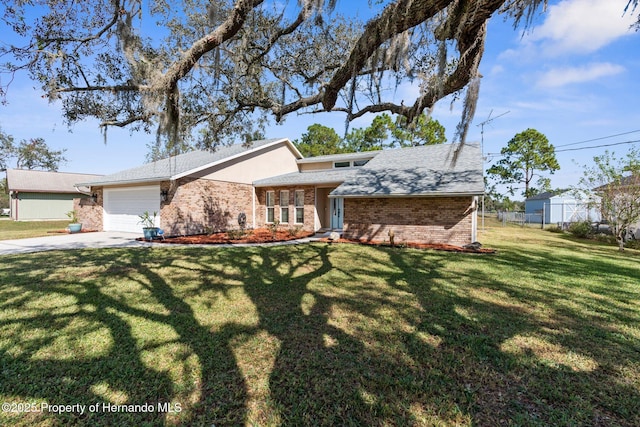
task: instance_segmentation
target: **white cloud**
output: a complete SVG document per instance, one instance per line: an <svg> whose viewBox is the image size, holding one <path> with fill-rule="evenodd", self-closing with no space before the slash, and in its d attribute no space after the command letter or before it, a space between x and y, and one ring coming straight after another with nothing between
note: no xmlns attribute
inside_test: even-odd
<svg viewBox="0 0 640 427"><path fill-rule="evenodd" d="M591 113L597 109L597 100L589 96L569 96L564 95L558 96L539 98L530 101L515 101L511 107L514 112L522 117L526 117L530 118L534 116L543 117L547 117L555 115L561 112L565 112L570 111L574 113L586 114Z"/></svg>
<svg viewBox="0 0 640 427"><path fill-rule="evenodd" d="M604 77L612 76L624 72L625 68L619 65L606 62L604 63L595 63L579 67L571 67L555 68L544 73L539 79L537 83L538 87L555 88L575 83L582 83L592 81Z"/></svg>
<svg viewBox="0 0 640 427"><path fill-rule="evenodd" d="M489 75L494 76L499 76L499 75L504 73L505 71L505 67L501 65L497 64L490 69L489 74Z"/></svg>
<svg viewBox="0 0 640 427"><path fill-rule="evenodd" d="M541 26L537 27L525 37L526 41L535 42L543 42L541 47L546 54L554 56L569 52L580 53L588 53L593 52L623 36L636 34L630 27L635 21L634 15L628 12L623 15L627 0L564 0L557 4L550 6L546 14L546 20Z"/></svg>

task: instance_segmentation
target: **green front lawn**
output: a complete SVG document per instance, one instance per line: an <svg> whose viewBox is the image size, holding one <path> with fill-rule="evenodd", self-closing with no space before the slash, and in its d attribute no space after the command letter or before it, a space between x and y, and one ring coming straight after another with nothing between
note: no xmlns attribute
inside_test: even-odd
<svg viewBox="0 0 640 427"><path fill-rule="evenodd" d="M82 416L76 406L59 415L51 412L0 412L0 425L319 425L627 425L640 425L640 254L533 229L496 227L487 230L480 240L499 251L494 255L475 255L342 244L311 244L292 246L236 248L191 248L169 247L54 252L0 257L0 402L8 402L8 410L24 408L18 404L87 405Z"/></svg>
<svg viewBox="0 0 640 427"><path fill-rule="evenodd" d="M51 235L56 232L64 230L68 226L69 222L68 220L55 221L15 221L8 219L2 219L0 222L0 240L5 240L44 236Z"/></svg>

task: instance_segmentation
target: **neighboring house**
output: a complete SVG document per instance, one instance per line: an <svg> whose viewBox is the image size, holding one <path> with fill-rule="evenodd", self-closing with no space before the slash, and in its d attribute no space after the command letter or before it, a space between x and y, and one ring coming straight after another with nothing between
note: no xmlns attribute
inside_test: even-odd
<svg viewBox="0 0 640 427"><path fill-rule="evenodd" d="M277 222L280 226L305 229L309 231L340 230L346 238L386 241L392 231L396 244L405 241L431 243L466 244L476 240L477 216L477 199L484 191L481 151L478 144L453 144L304 158L288 139L253 141L249 147L238 145L221 148L215 152L194 151L80 184L91 186L91 192L96 194L97 206L79 206L83 222L90 221L92 227L101 229L141 232L138 215L145 211L160 213L156 224L168 235L187 234L238 228L237 216L245 214L248 227L256 228Z"/></svg>
<svg viewBox="0 0 640 427"><path fill-rule="evenodd" d="M77 182L97 179L101 175L55 172L34 170L6 169L7 183L10 200L10 217L15 220L53 220L68 219L66 213L72 210L74 206L74 199L80 197L90 197L74 186Z"/></svg>
<svg viewBox="0 0 640 427"><path fill-rule="evenodd" d="M637 218L638 210L640 203L640 176L636 175L629 175L621 179L618 184L611 183L603 185L594 189L594 192L611 201L612 205L623 211L622 217L626 217L627 220L633 217ZM640 240L640 220L629 224L627 239L631 235L636 239Z"/></svg>
<svg viewBox="0 0 640 427"><path fill-rule="evenodd" d="M546 192L530 197L525 200L525 214L526 222L531 223L556 224L564 224L576 222L587 221L600 222L600 213L596 204L589 204L577 199L570 191L561 191L559 192Z"/></svg>

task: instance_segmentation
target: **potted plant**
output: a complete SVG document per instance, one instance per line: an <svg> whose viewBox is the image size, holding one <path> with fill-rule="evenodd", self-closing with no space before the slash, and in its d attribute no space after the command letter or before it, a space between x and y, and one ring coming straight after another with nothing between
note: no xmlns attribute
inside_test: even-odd
<svg viewBox="0 0 640 427"><path fill-rule="evenodd" d="M79 221L76 210L73 210L66 213L70 220L71 221L68 227L70 233L76 233L80 232L82 228L82 225Z"/></svg>
<svg viewBox="0 0 640 427"><path fill-rule="evenodd" d="M147 240L152 240L157 237L158 233L158 229L155 225L155 220L157 216L157 212L154 211L151 215L147 210L143 214L139 215L140 221L137 223L142 224L144 237Z"/></svg>

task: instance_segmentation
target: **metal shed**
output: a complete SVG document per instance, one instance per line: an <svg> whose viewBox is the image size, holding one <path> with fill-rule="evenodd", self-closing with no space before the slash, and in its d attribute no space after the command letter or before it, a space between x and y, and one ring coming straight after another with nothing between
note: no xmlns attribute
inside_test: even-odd
<svg viewBox="0 0 640 427"><path fill-rule="evenodd" d="M578 199L570 192L567 191L563 192L547 192L525 199L525 210L526 222L532 223L551 224L564 224L583 221L587 220L596 222L600 221L600 213L594 205Z"/></svg>

